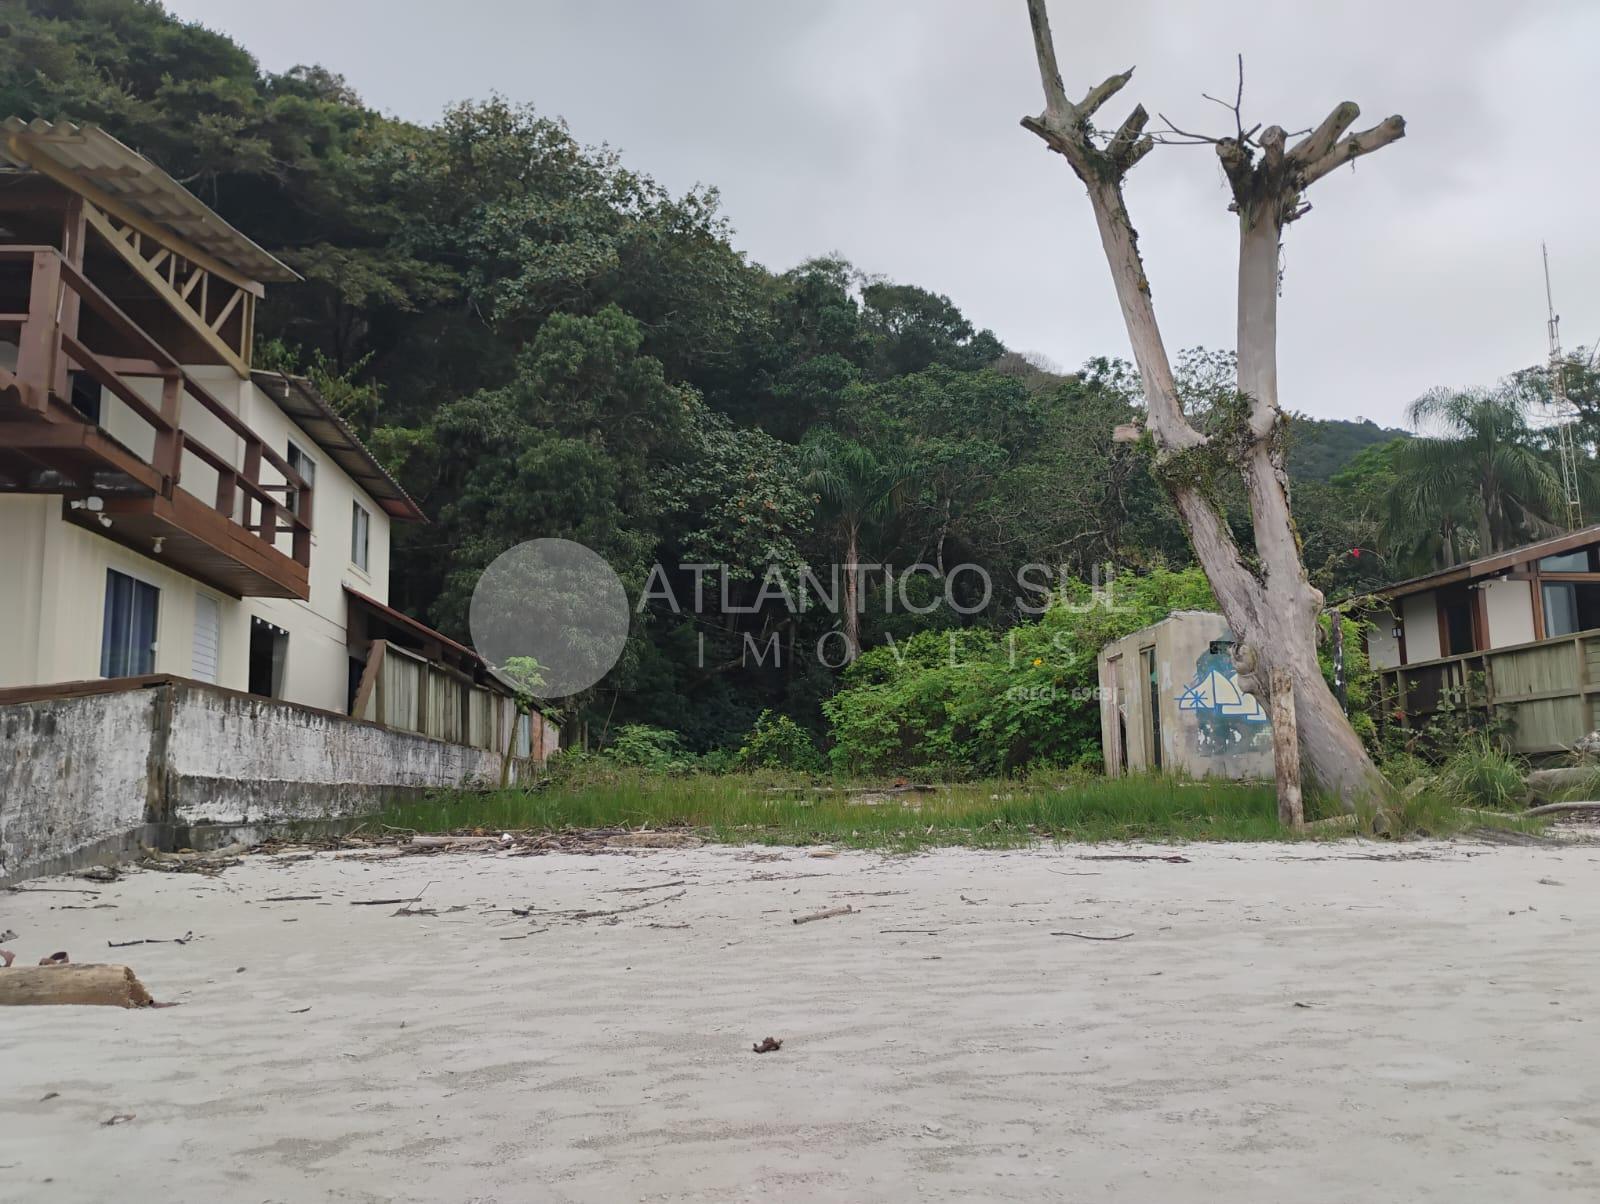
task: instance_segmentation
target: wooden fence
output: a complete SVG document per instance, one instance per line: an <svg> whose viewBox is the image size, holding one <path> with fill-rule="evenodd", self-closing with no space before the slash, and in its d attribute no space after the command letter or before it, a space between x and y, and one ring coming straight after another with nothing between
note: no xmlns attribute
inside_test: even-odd
<svg viewBox="0 0 1600 1204"><path fill-rule="evenodd" d="M1536 756L1562 752L1586 734L1600 728L1600 629L1557 638L1410 664L1380 671L1380 713L1386 722L1413 729L1424 727L1445 709L1470 710L1508 722L1513 747L1520 753Z"/></svg>
<svg viewBox="0 0 1600 1204"><path fill-rule="evenodd" d="M401 730L411 731L453 743L505 753L509 743L513 756L543 761L555 747L556 729L537 714L518 715L513 699L477 684L464 674L432 662L384 640L374 640L355 700L352 715Z"/></svg>

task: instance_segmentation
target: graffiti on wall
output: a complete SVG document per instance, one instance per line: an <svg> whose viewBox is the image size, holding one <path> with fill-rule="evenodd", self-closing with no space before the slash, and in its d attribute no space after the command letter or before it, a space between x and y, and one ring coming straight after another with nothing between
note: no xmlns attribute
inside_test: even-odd
<svg viewBox="0 0 1600 1204"><path fill-rule="evenodd" d="M1257 699L1239 688L1231 654L1232 638L1213 640L1197 659L1195 673L1176 698L1180 712L1192 712L1196 719L1196 751L1203 756L1226 756L1270 746L1269 718Z"/></svg>

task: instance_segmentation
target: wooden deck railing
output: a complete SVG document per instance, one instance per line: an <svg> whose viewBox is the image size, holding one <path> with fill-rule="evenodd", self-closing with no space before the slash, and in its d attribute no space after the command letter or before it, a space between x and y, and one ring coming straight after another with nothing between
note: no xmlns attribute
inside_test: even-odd
<svg viewBox="0 0 1600 1204"><path fill-rule="evenodd" d="M180 485L185 450L217 472L215 497L203 501L271 545L284 533L292 537L292 558L308 567L311 547L311 485L246 423L193 378L172 355L52 246L0 246L0 265L25 263L30 273L28 312L0 314L0 329L17 330L17 366L12 378L23 406L45 421L88 421L67 403L70 369L83 371L151 429L155 439L149 464L161 475L166 496ZM206 445L181 425L182 400L187 395L241 441L242 455L237 463ZM79 314L86 308L134 353L117 357L98 353L83 344L77 331ZM160 405L147 401L128 381L134 377L161 379ZM261 481L263 463L283 477L283 484Z"/></svg>

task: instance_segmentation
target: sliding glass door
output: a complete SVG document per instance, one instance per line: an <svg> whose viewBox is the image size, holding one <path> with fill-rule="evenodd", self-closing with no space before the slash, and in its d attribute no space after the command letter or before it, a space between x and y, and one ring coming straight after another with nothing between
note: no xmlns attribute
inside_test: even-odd
<svg viewBox="0 0 1600 1204"><path fill-rule="evenodd" d="M152 674L155 669L159 592L156 587L114 570L107 570L100 675L108 678Z"/></svg>

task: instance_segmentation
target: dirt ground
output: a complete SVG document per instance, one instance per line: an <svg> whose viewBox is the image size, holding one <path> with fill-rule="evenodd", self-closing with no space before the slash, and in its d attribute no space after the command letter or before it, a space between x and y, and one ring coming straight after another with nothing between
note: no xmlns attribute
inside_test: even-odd
<svg viewBox="0 0 1600 1204"><path fill-rule="evenodd" d="M1592 1201L1600 1197L1600 847L1334 846L1061 847L1022 852L949 851L903 859L720 847L605 854L253 857L216 877L137 871L110 885L49 878L0 896L0 931L22 962L65 948L76 961L126 961L167 1009L15 1008L0 1014L0 1200L470 1201L1055 1199L1151 1201ZM852 912L797 925L792 918L848 905ZM192 940L107 949L107 942L175 938ZM771 1035L783 1048L757 1056L751 1044ZM421 896L410 908L354 903Z"/></svg>

